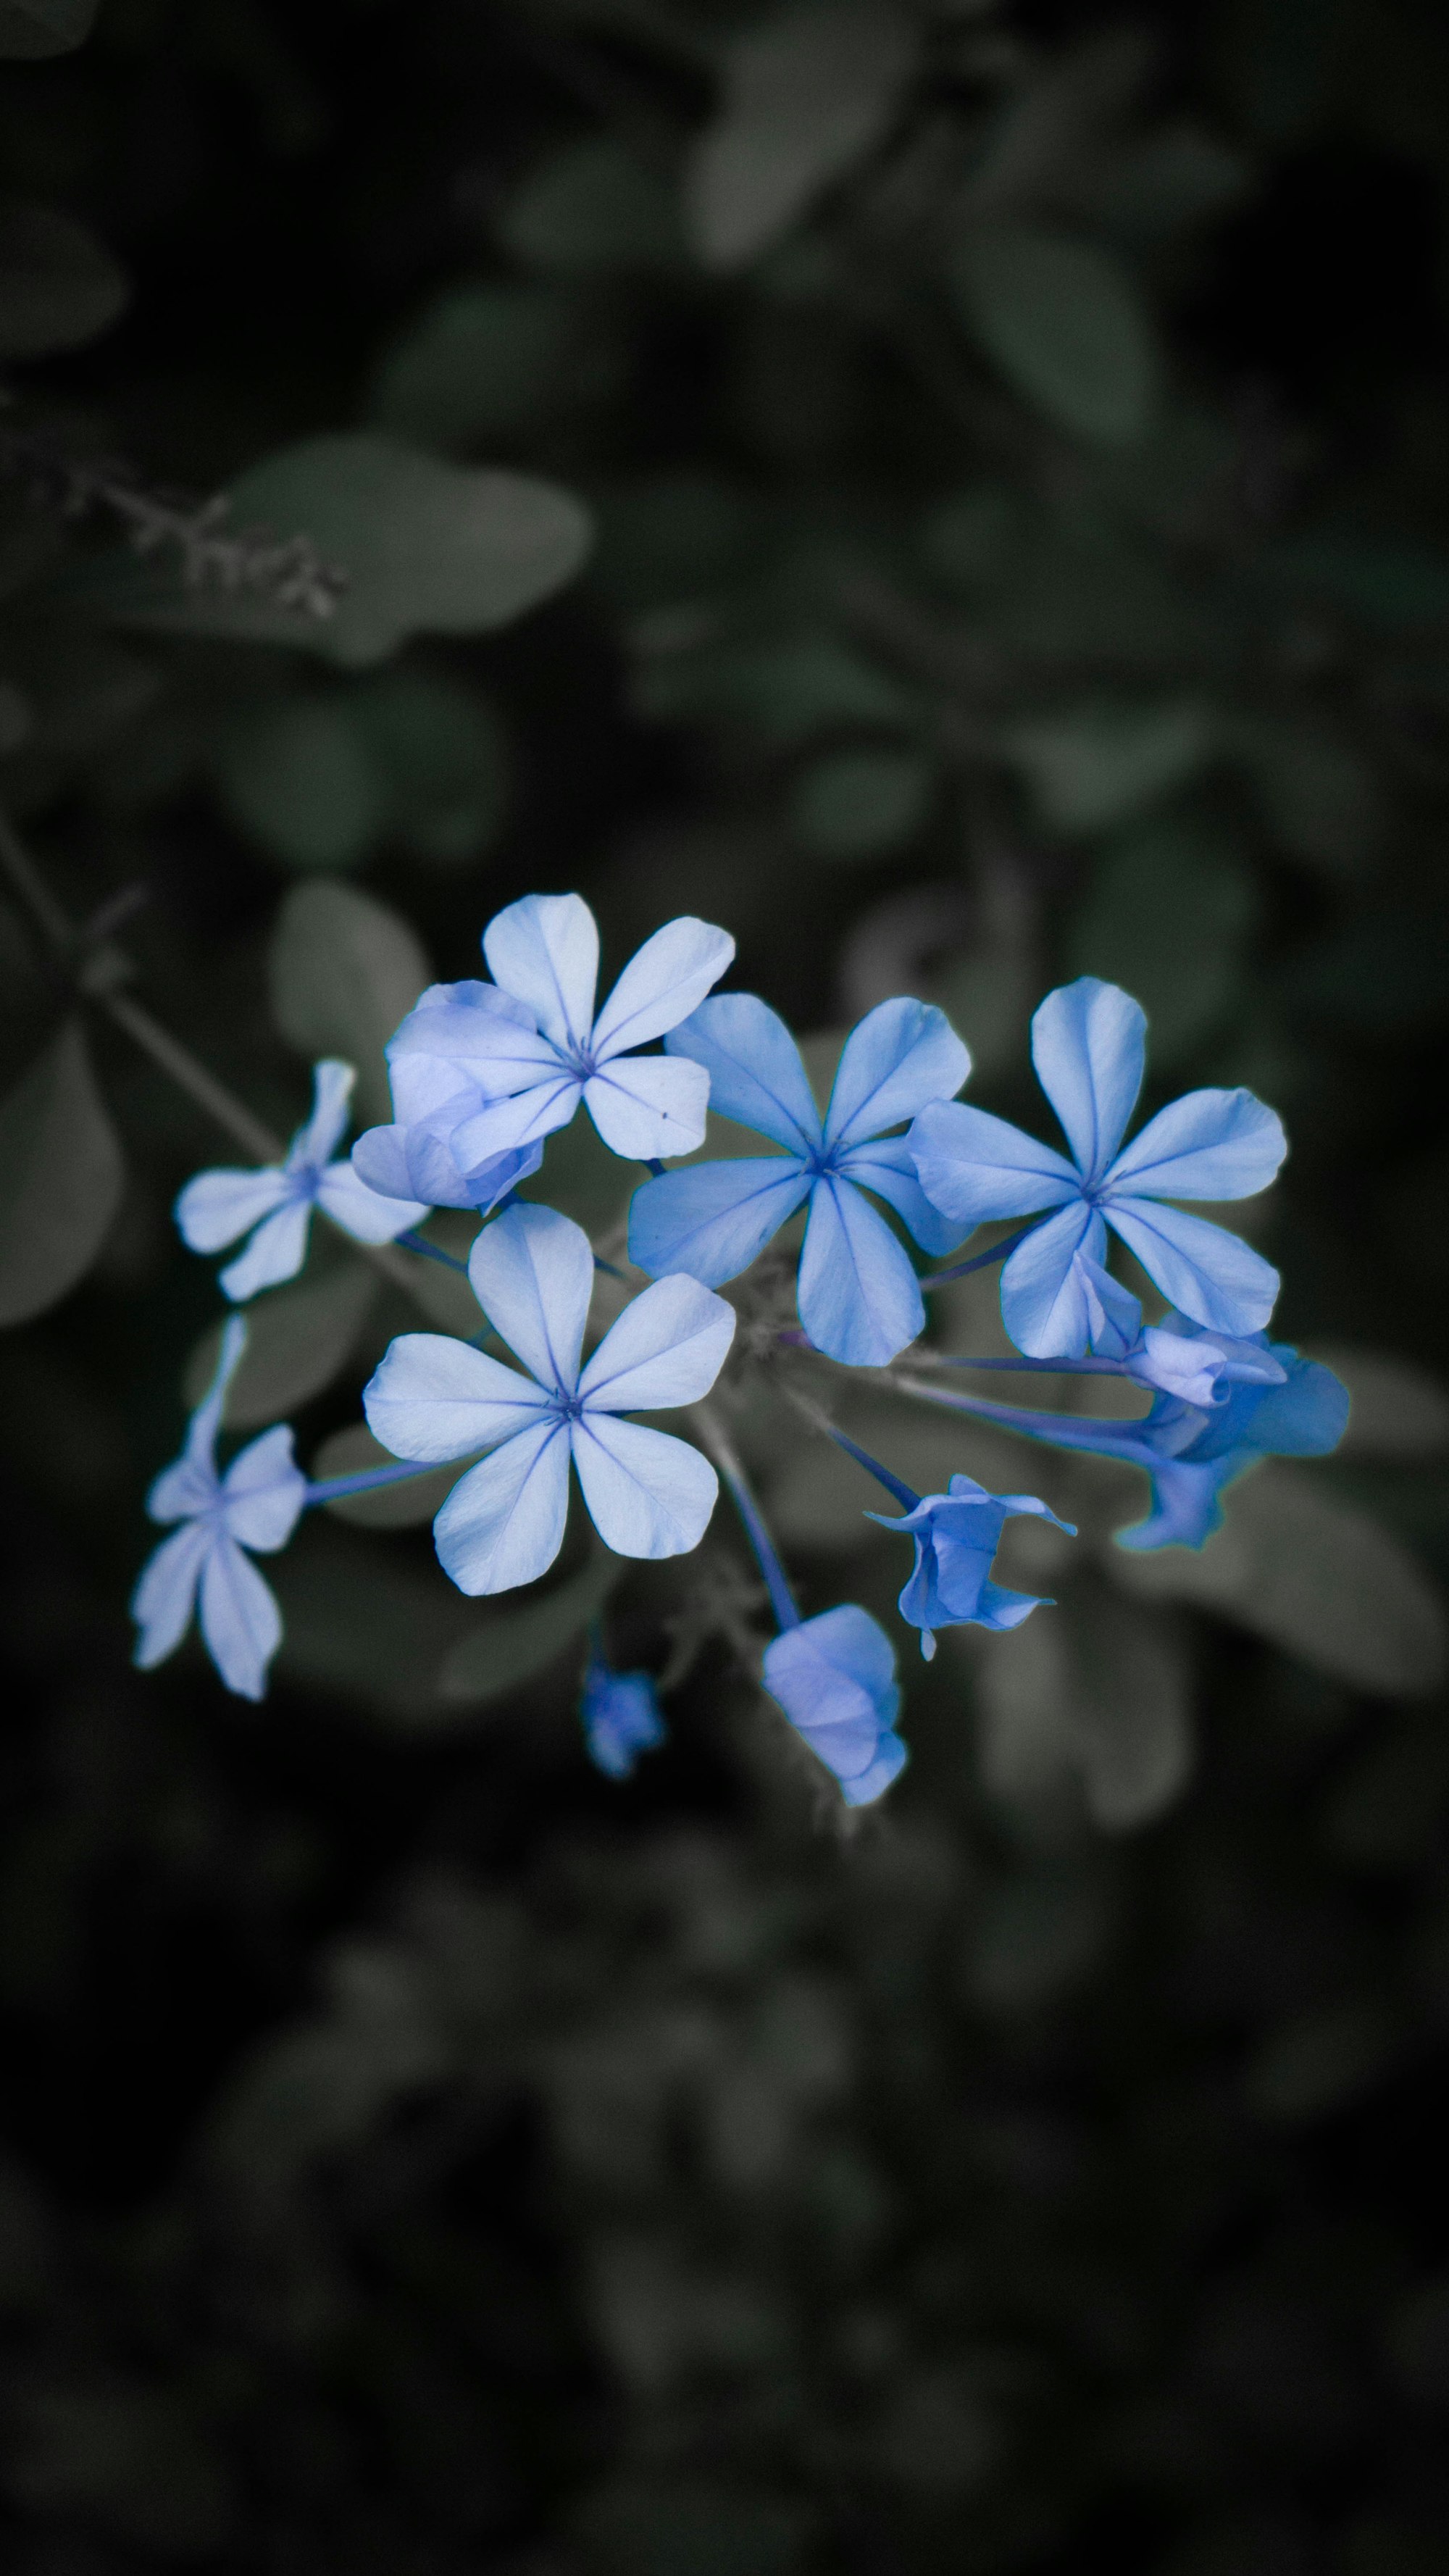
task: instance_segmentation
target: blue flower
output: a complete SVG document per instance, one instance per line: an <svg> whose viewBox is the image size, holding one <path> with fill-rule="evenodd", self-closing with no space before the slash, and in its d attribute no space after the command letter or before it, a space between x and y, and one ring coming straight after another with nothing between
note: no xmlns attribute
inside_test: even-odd
<svg viewBox="0 0 1449 2576"><path fill-rule="evenodd" d="M1233 1385L1277 1386L1285 1383L1286 1373L1262 1335L1240 1338L1207 1331L1172 1311L1158 1325L1144 1327L1140 1302L1088 1255L1078 1255L1088 1322L1088 1353L1111 1360L1119 1372L1151 1392L1175 1396L1192 1405L1210 1409L1226 1403Z"/></svg>
<svg viewBox="0 0 1449 2576"><path fill-rule="evenodd" d="M764 1651L764 1686L813 1752L837 1776L846 1805L857 1806L873 1802L888 1788L908 1760L907 1748L894 1731L901 1702L893 1647L879 1624L860 1606L848 1603L784 1629Z"/></svg>
<svg viewBox="0 0 1449 2576"><path fill-rule="evenodd" d="M591 1655L585 1672L579 1711L589 1755L599 1769L614 1780L630 1777L640 1753L657 1748L665 1739L666 1731L652 1677L644 1671L617 1672L597 1653Z"/></svg>
<svg viewBox="0 0 1449 2576"><path fill-rule="evenodd" d="M958 1089L970 1070L969 1053L940 1010L903 997L882 1003L859 1024L845 1045L823 1123L796 1044L779 1017L754 995L725 995L706 1002L666 1041L671 1057L688 1057L706 1071L713 1110L773 1139L784 1155L704 1163L656 1178L635 1193L630 1213L630 1258L654 1277L683 1271L716 1286L746 1270L784 1221L808 1199L809 1214L797 1285L799 1319L815 1347L842 1363L884 1365L919 1335L925 1316L916 1275L902 1246L861 1193L868 1188L895 1209L918 1242L933 1253L950 1249L962 1230L942 1217L920 1189L905 1138L883 1134Z"/></svg>
<svg viewBox="0 0 1449 2576"><path fill-rule="evenodd" d="M297 1131L282 1165L255 1169L213 1169L195 1176L178 1195L174 1214L184 1241L191 1250L210 1254L250 1232L247 1249L220 1274L221 1288L237 1303L296 1274L304 1263L313 1208L317 1206L341 1229L362 1242L389 1242L428 1213L427 1203L379 1195L359 1178L347 1161L328 1160L346 1127L355 1069L331 1058L314 1066L314 1104L308 1123Z"/></svg>
<svg viewBox="0 0 1449 2576"><path fill-rule="evenodd" d="M619 1155L646 1160L692 1152L703 1139L709 1083L695 1067L627 1053L672 1029L697 1006L734 957L734 942L725 931L687 915L664 926L635 954L595 1017L599 943L594 916L579 896L527 896L498 913L483 934L483 948L495 982L471 980L428 988L387 1046L396 1120L392 1126L369 1131L353 1151L358 1171L385 1187L427 1179L430 1204L490 1206L540 1161L543 1139L572 1120L582 1099L603 1141ZM507 1173L506 1157L531 1158Z"/></svg>
<svg viewBox="0 0 1449 2576"><path fill-rule="evenodd" d="M219 1477L214 1451L227 1389L246 1348L246 1325L236 1316L227 1323L214 1380L190 1422L182 1457L154 1482L146 1506L153 1521L184 1524L156 1550L143 1570L130 1605L141 1632L135 1651L136 1665L150 1670L171 1654L185 1636L198 1600L202 1637L228 1689L257 1701L265 1692L267 1668L283 1633L275 1598L243 1550L273 1553L286 1544L308 1497L307 1481L292 1459L292 1431L283 1425L269 1430L248 1445Z"/></svg>
<svg viewBox="0 0 1449 2576"><path fill-rule="evenodd" d="M1072 1536L1076 1532L1037 1498L1026 1495L993 1495L963 1473L951 1476L948 1493L922 1497L901 1518L873 1512L865 1515L886 1528L910 1534L915 1541L915 1564L898 1602L902 1617L921 1631L922 1656L929 1661L935 1654L935 1631L942 1626L973 1624L996 1630L1015 1628L1045 1601L998 1585L989 1578L1005 1520L1024 1515L1046 1519Z"/></svg>
<svg viewBox="0 0 1449 2576"><path fill-rule="evenodd" d="M917 1174L929 1199L960 1226L1054 1209L1009 1256L1002 1273L1002 1320L1018 1349L1041 1358L1078 1356L1090 1348L1094 1301L1088 1264L1102 1266L1110 1225L1172 1304L1198 1324L1231 1336L1251 1335L1268 1323L1279 1284L1277 1272L1234 1234L1161 1203L1167 1199L1229 1200L1256 1194L1272 1182L1287 1147L1279 1118L1246 1089L1194 1091L1158 1113L1123 1152L1119 1147L1144 1077L1146 1018L1139 1005L1117 987L1087 977L1049 994L1033 1018L1032 1051L1037 1074L1072 1148L1072 1162L998 1118L960 1103L928 1105L916 1120L909 1141Z"/></svg>
<svg viewBox="0 0 1449 2576"><path fill-rule="evenodd" d="M530 1374L525 1377L459 1339L413 1333L394 1340L362 1396L371 1431L394 1455L423 1464L492 1452L457 1482L432 1524L439 1560L459 1589L471 1595L492 1594L532 1581L554 1561L564 1536L571 1455L592 1519L608 1546L624 1556L657 1560L695 1548L718 1497L716 1472L692 1445L619 1416L693 1403L708 1393L729 1348L736 1322L732 1307L690 1278L662 1280L630 1303L580 1371L581 1351L595 1277L594 1255L582 1228L545 1206L511 1208L478 1236L469 1259L469 1278L484 1314Z"/></svg>

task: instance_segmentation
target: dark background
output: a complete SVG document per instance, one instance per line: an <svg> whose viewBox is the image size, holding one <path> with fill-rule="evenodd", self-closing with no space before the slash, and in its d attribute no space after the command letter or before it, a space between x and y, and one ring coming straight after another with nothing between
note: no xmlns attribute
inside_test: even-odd
<svg viewBox="0 0 1449 2576"><path fill-rule="evenodd" d="M19 2576L464 2576L976 2576L1435 2576L1449 2553L1449 2239L1443 2190L1449 1769L1433 1576L1449 1559L1440 1362L1449 1256L1445 1122L1449 31L1433 0L921 11L916 72L879 132L734 265L683 234L679 179L715 109L728 14L609 0L108 0L76 50L0 66L0 183L82 221L132 285L119 319L17 351L0 493L0 674L26 710L0 794L74 919L126 897L132 989L284 1134L305 1109L305 1055L269 1015L268 943L298 884L351 885L415 926L440 974L472 973L481 923L525 889L584 891L615 967L662 918L694 909L737 932L740 982L814 1033L903 988L943 1001L978 1054L973 1096L1034 1126L1026 1014L1061 974L1116 975L1153 1013L1155 1101L1195 1081L1250 1081L1285 1111L1295 1153L1255 1232L1285 1271L1281 1329L1344 1363L1358 1406L1342 1461L1261 1474L1236 1558L1162 1559L1129 1591L1104 1541L1134 1502L1129 1480L991 1474L1072 1502L1085 1536L1008 1665L950 1642L907 1701L913 1765L880 1814L842 1830L716 1638L670 1697L671 1744L619 1789L589 1771L573 1717L579 1645L540 1644L523 1679L444 1704L430 1676L467 1626L425 1532L308 1528L276 1573L289 1631L264 1708L229 1699L193 1645L152 1678L127 1663L146 1483L180 1441L183 1365L218 1301L167 1218L179 1182L233 1149L84 1001L127 1185L88 1276L0 1344L6 1721L0 1744L0 2550ZM415 638L368 670L222 634L203 590L159 633L129 619L114 515L62 516L56 458L125 457L142 486L207 495L293 441L370 422L429 452L540 476L588 504L597 544L583 575L498 632ZM984 222L1090 245L1161 354L1152 421L1093 423L1078 352L1054 408L1005 359L959 276ZM901 1569L830 1475L765 1425L754 1451L808 1602L889 1601ZM340 1248L319 1241L276 1361L304 1459L343 1426L402 1303L337 1324ZM8 900L0 915L4 1078L17 1082L74 997ZM690 1630L688 1567L614 1594L616 1650L658 1670ZM548 1195L601 1227L620 1214L618 1171L560 1147ZM476 293L451 337L428 318L457 289Z"/></svg>

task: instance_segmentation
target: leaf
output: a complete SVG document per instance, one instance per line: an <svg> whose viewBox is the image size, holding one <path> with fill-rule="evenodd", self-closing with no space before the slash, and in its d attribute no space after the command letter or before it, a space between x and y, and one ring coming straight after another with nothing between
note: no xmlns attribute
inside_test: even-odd
<svg viewBox="0 0 1449 2576"><path fill-rule="evenodd" d="M131 290L124 271L88 229L66 214L44 205L9 198L0 202L0 360L28 360L81 346L106 329L124 311Z"/></svg>
<svg viewBox="0 0 1449 2576"><path fill-rule="evenodd" d="M828 187L859 165L889 133L916 67L919 40L908 18L864 0L843 0L843 5L794 8L733 39L725 58L723 103L718 117L695 145L685 176L685 209L689 233L704 264L721 270L741 266L783 235Z"/></svg>
<svg viewBox="0 0 1449 2576"><path fill-rule="evenodd" d="M414 1480L331 1501L324 1506L335 1518L362 1528L396 1529L420 1526L433 1518L453 1485L473 1460L449 1463ZM398 1460L377 1441L365 1424L356 1424L331 1435L320 1445L309 1470L315 1481L396 1465Z"/></svg>
<svg viewBox="0 0 1449 2576"><path fill-rule="evenodd" d="M1076 1782L1092 1820L1108 1831L1131 1830L1165 1811L1183 1791L1193 1764L1189 1662L1182 1637L1170 1618L1143 1605L1126 1603L1090 1582L1076 1582L1057 1605L1037 1611L1022 1629L1001 1637L963 1630L948 1632L954 1651L973 1660L981 1721L980 1760L984 1782L1004 1805L1027 1812L1061 1805L1064 1790Z"/></svg>
<svg viewBox="0 0 1449 2576"><path fill-rule="evenodd" d="M1226 835L1196 819L1172 817L1140 826L1105 851L1072 926L1068 951L1071 974L1090 974L1120 985L1139 999L1149 1014L1154 1063L1173 1063L1221 1024L1237 999L1259 910L1256 880Z"/></svg>
<svg viewBox="0 0 1449 2576"><path fill-rule="evenodd" d="M1093 244L1026 227L1003 226L981 231L959 247L950 265L950 278L962 315L978 343L1012 385L1047 418L1073 435L1107 447L1131 446L1147 437L1160 396L1160 362L1150 320L1124 267L1106 251Z"/></svg>
<svg viewBox="0 0 1449 2576"><path fill-rule="evenodd" d="M590 544L590 522L582 504L552 484L512 472L463 469L367 430L312 437L247 471L230 494L234 526L264 525L282 536L304 535L346 581L334 614L324 618L284 608L255 592L183 591L161 574L109 565L106 594L112 615L169 631L285 643L357 668L381 660L414 632L473 635L507 625L566 584L581 568Z"/></svg>
<svg viewBox="0 0 1449 2576"><path fill-rule="evenodd" d="M95 1082L82 1030L74 1023L67 1023L0 1104L0 1326L19 1324L45 1311L68 1293L91 1267L117 1212L125 1176L121 1150Z"/></svg>
<svg viewBox="0 0 1449 2576"><path fill-rule="evenodd" d="M796 839L817 855L840 861L868 861L914 838L929 811L934 784L933 766L925 755L904 749L842 751L819 760L798 779L791 801L791 822Z"/></svg>
<svg viewBox="0 0 1449 2576"><path fill-rule="evenodd" d="M273 1015L280 1033L310 1061L332 1053L357 1066L357 1119L386 1120L391 1114L384 1047L431 978L427 958L409 924L374 898L350 886L318 881L295 888L282 904L268 955L268 984Z"/></svg>
<svg viewBox="0 0 1449 2576"><path fill-rule="evenodd" d="M1148 1555L1113 1551L1111 1572L1124 1588L1144 1598L1181 1601L1228 1618L1332 1677L1370 1693L1391 1697L1418 1695L1436 1688L1449 1662L1449 1628L1442 1599L1414 1559L1373 1518L1319 1490L1307 1476L1273 1462L1232 1487L1224 1497L1225 1525L1198 1552L1172 1547Z"/></svg>
<svg viewBox="0 0 1449 2576"><path fill-rule="evenodd" d="M495 1608L475 1618L469 1634L449 1651L438 1668L437 1686L440 1697L451 1706L477 1707L500 1697L551 1664L600 1611L625 1570L619 1558L601 1552L541 1598L527 1600L515 1607Z"/></svg>
<svg viewBox="0 0 1449 2576"><path fill-rule="evenodd" d="M0 0L0 59L23 60L44 59L69 52L82 43L91 30L99 0Z"/></svg>
<svg viewBox="0 0 1449 2576"><path fill-rule="evenodd" d="M224 735L216 763L223 804L236 824L272 855L294 869L344 869L366 856L381 837L385 821L384 788L352 708L344 699L307 696L284 700L246 715Z"/></svg>
<svg viewBox="0 0 1449 2576"><path fill-rule="evenodd" d="M248 1341L244 1357L228 1392L223 1419L228 1427L241 1429L273 1424L323 1390L341 1373L358 1341L377 1294L377 1276L361 1262L350 1261L316 1278L279 1288L247 1307ZM203 1335L188 1360L183 1383L188 1405L198 1403L215 1370L223 1327L220 1323Z"/></svg>
<svg viewBox="0 0 1449 2576"><path fill-rule="evenodd" d="M511 784L509 750L504 728L491 702L477 690L437 674L397 670L366 684L354 694L354 712L385 794L390 832L413 853L439 866L452 866L484 856L499 834L507 813Z"/></svg>
<svg viewBox="0 0 1449 2576"><path fill-rule="evenodd" d="M978 2008L996 2017L1036 2012L1056 2002L1089 1980L1112 1936L1114 1921L1106 1889L1095 1873L1068 1863L1042 1862L996 1885L983 1904L964 1971L968 1993Z"/></svg>
<svg viewBox="0 0 1449 2576"><path fill-rule="evenodd" d="M319 1520L307 1528L267 1573L282 1607L284 1629L277 1679L307 1685L359 1714L420 1735L456 1728L459 1714L441 1701L435 1680L441 1651L466 1633L474 1613L436 1565L422 1567L399 1557L395 1541L364 1537Z"/></svg>
<svg viewBox="0 0 1449 2576"><path fill-rule="evenodd" d="M612 343L576 300L552 286L527 283L456 286L428 306L388 349L375 380L370 408L376 423L396 436L450 452L465 452L493 440L511 437L559 411L609 394L619 371Z"/></svg>
<svg viewBox="0 0 1449 2576"><path fill-rule="evenodd" d="M1213 748L1212 712L1199 700L1177 700L1141 706L1087 705L1052 717L1034 718L1008 729L1003 745L1006 758L1024 775L1043 818L1063 831L1094 831L1132 819L1202 769Z"/></svg>
<svg viewBox="0 0 1449 2576"><path fill-rule="evenodd" d="M1348 1389L1351 1400L1350 1422L1335 1454L1340 1458L1425 1459L1449 1452L1449 1389L1430 1372L1396 1355L1315 1343L1308 1355L1334 1370Z"/></svg>
<svg viewBox="0 0 1449 2576"><path fill-rule="evenodd" d="M1367 1996L1352 1996L1297 2014L1269 2031L1253 2054L1245 2073L1245 2089L1251 2106L1260 2118L1288 2125L1330 2116L1384 2081L1403 2054L1403 2036L1386 2004Z"/></svg>
<svg viewBox="0 0 1449 2576"><path fill-rule="evenodd" d="M604 135L564 147L535 169L514 197L499 227L502 240L517 258L540 269L577 277L628 271L676 271L685 265L686 252L676 190L618 140Z"/></svg>

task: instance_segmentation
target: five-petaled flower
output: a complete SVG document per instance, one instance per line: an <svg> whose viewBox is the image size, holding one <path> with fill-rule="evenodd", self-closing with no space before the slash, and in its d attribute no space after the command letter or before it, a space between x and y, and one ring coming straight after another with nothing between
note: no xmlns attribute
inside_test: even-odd
<svg viewBox="0 0 1449 2576"><path fill-rule="evenodd" d="M655 1277L684 1271L717 1287L747 1268L786 1219L808 1200L810 1208L796 1287L801 1326L818 1349L843 1363L880 1366L903 1350L924 1328L924 1310L916 1274L904 1249L862 1193L866 1188L888 1202L924 1249L936 1254L952 1248L963 1229L929 1202L917 1178L906 1136L887 1136L930 1102L945 1102L968 1077L970 1054L939 1009L902 996L882 1003L862 1020L845 1044L823 1121L796 1043L777 1015L753 995L723 995L707 1001L666 1042L671 1058L689 1058L705 1070L713 1110L779 1143L783 1155L703 1163L658 1177L637 1190L630 1209L630 1258Z"/></svg>
<svg viewBox="0 0 1449 2576"><path fill-rule="evenodd" d="M834 1773L847 1806L872 1803L888 1788L907 1762L908 1749L894 1731L901 1700L892 1645L878 1623L859 1605L845 1604L783 1629L763 1652L763 1685L816 1756Z"/></svg>
<svg viewBox="0 0 1449 2576"><path fill-rule="evenodd" d="M255 1169L221 1168L199 1173L181 1191L174 1207L177 1225L190 1250L213 1253L248 1232L252 1237L243 1253L220 1274L220 1285L236 1303L295 1275L303 1266L314 1205L354 1239L373 1244L390 1241L428 1214L426 1203L381 1196L357 1176L347 1161L329 1159L346 1126L356 1070L344 1062L327 1058L314 1066L314 1101L310 1119L295 1135L282 1165Z"/></svg>
<svg viewBox="0 0 1449 2576"><path fill-rule="evenodd" d="M530 1374L525 1377L465 1342L437 1334L410 1334L393 1341L363 1395L371 1431L395 1456L437 1464L489 1450L454 1486L433 1524L438 1557L453 1581L469 1595L493 1594L534 1580L551 1566L563 1541L571 1455L589 1512L607 1545L624 1556L657 1560L694 1549L709 1519L719 1490L714 1469L692 1444L620 1417L696 1402L711 1388L735 1333L734 1309L692 1278L656 1282L628 1305L581 1370L580 1362L596 1268L588 1237L570 1219L540 1205L509 1209L479 1234L469 1259L469 1278L483 1313Z"/></svg>
<svg viewBox="0 0 1449 2576"><path fill-rule="evenodd" d="M1088 1264L1102 1265L1110 1225L1173 1305L1197 1323L1230 1336L1251 1335L1268 1323L1279 1284L1277 1272L1234 1234L1161 1202L1181 1198L1221 1201L1253 1195L1270 1185L1287 1148L1278 1116L1247 1090L1199 1089L1160 1111L1125 1150L1118 1151L1144 1076L1146 1018L1139 1005L1117 987L1087 976L1048 995L1032 1019L1034 1068L1072 1147L1072 1161L992 1115L965 1104L940 1102L923 1108L909 1136L914 1166L927 1197L964 1230L983 1221L1053 1211L1008 1256L1001 1279L1002 1316L1007 1332L1023 1353L1046 1357L1078 1356L1091 1348L1096 1300Z"/></svg>
<svg viewBox="0 0 1449 2576"><path fill-rule="evenodd" d="M264 1695L268 1666L283 1633L275 1598L243 1551L272 1552L284 1547L308 1498L308 1482L293 1460L291 1429L277 1425L250 1443L219 1476L214 1452L227 1390L246 1348L246 1324L237 1316L226 1324L216 1374L190 1422L182 1456L154 1482L146 1503L156 1522L184 1524L159 1546L143 1570L130 1605L140 1631L134 1661L149 1670L170 1655L183 1639L198 1601L202 1637L228 1689L256 1701Z"/></svg>
<svg viewBox="0 0 1449 2576"><path fill-rule="evenodd" d="M428 988L387 1046L396 1122L358 1139L356 1169L379 1186L425 1181L432 1204L491 1205L523 1173L537 1168L541 1140L570 1121L582 1101L604 1143L620 1155L645 1161L692 1152L703 1140L708 1082L693 1065L628 1053L671 1030L697 1006L734 957L734 941L725 931L687 915L665 925L634 955L595 1017L599 940L593 914L579 896L529 895L493 917L482 944L495 981L470 980ZM506 1157L532 1157L510 1167Z"/></svg>
<svg viewBox="0 0 1449 2576"><path fill-rule="evenodd" d="M664 1740L666 1731L653 1678L644 1671L619 1672L596 1653L591 1655L584 1674L579 1711L588 1752L596 1767L616 1781L631 1776L640 1754L658 1747Z"/></svg>
<svg viewBox="0 0 1449 2576"><path fill-rule="evenodd" d="M888 1529L912 1536L916 1561L898 1602L902 1618L921 1631L921 1650L926 1661L934 1658L936 1629L969 1623L1000 1631L1018 1626L1046 1599L1000 1586L989 1578L1005 1520L1022 1515L1045 1519L1072 1536L1076 1531L1033 1495L994 1495L964 1474L952 1475L947 1493L922 1496L903 1517L872 1512L865 1515Z"/></svg>

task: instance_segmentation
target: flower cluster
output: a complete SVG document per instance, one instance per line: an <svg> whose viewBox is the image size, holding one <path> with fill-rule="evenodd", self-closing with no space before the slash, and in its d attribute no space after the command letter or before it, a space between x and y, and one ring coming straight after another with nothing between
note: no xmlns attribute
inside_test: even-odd
<svg viewBox="0 0 1449 2576"><path fill-rule="evenodd" d="M960 1099L971 1055L941 1010L904 996L880 1004L848 1037L823 1111L786 1025L757 995L712 990L734 959L728 934L692 917L671 921L643 945L597 1009L598 935L589 907L574 896L528 896L494 917L482 939L491 978L429 988L387 1047L394 1115L338 1159L353 1069L320 1062L311 1117L276 1167L199 1174L176 1203L182 1237L201 1252L250 1236L220 1283L239 1302L301 1269L314 1207L354 1241L452 1258L417 1231L434 1208L473 1209L480 1224L465 1269L483 1324L472 1340L423 1331L394 1338L362 1395L367 1426L397 1464L312 1483L294 1463L289 1428L265 1431L219 1475L215 1445L246 1334L234 1317L181 1459L152 1488L152 1517L182 1524L147 1564L135 1596L139 1663L153 1666L179 1644L198 1602L202 1635L230 1689L258 1698L282 1631L276 1602L246 1553L280 1549L306 1506L452 1464L461 1470L433 1523L438 1561L464 1594L494 1596L545 1576L564 1544L572 1471L599 1539L617 1555L647 1563L697 1548L726 1482L762 1575L778 1633L751 1651L765 1691L854 1807L877 1799L906 1763L894 1645L877 1619L853 1602L804 1617L727 1430L734 1380L709 1404L726 1365L778 1369L783 1391L901 1507L868 1515L914 1547L898 1608L929 1659L942 1626L1015 1627L1044 1604L994 1574L1004 1524L1024 1515L1074 1534L1037 1496L993 1494L962 1471L943 1493L919 1495L819 1409L819 1364L886 1374L895 1392L1063 1449L1127 1461L1147 1471L1153 1508L1121 1544L1201 1546L1220 1520L1222 1488L1266 1454L1321 1455L1342 1435L1348 1398L1332 1374L1267 1336L1278 1275L1246 1242L1177 1203L1245 1198L1269 1186L1287 1149L1279 1119L1247 1090L1201 1089L1163 1108L1124 1143L1145 1075L1146 1015L1118 988L1087 977L1048 995L1032 1021L1032 1060L1070 1151L1066 1155ZM568 1216L515 1195L582 1103L607 1148L647 1167L629 1207L628 1258L647 1284L620 1302L621 1275ZM591 1758L616 1779L664 1737L652 1676L612 1669L596 1626L583 1676L581 1715ZM1138 1422L1034 1411L963 1391L940 1372L1008 1366L1123 1377L1152 1398ZM1019 1360L957 1360L919 1345L933 1287L999 1261L1002 1320ZM795 1281L798 1332L751 1291L750 1274L768 1244L802 1217ZM694 1161L709 1112L768 1141L770 1153ZM1108 1266L1109 1236L1124 1244L1165 1304L1155 1321ZM921 1270L1003 1219L1013 1231L938 1273ZM684 1409L689 1438L633 1418Z"/></svg>

